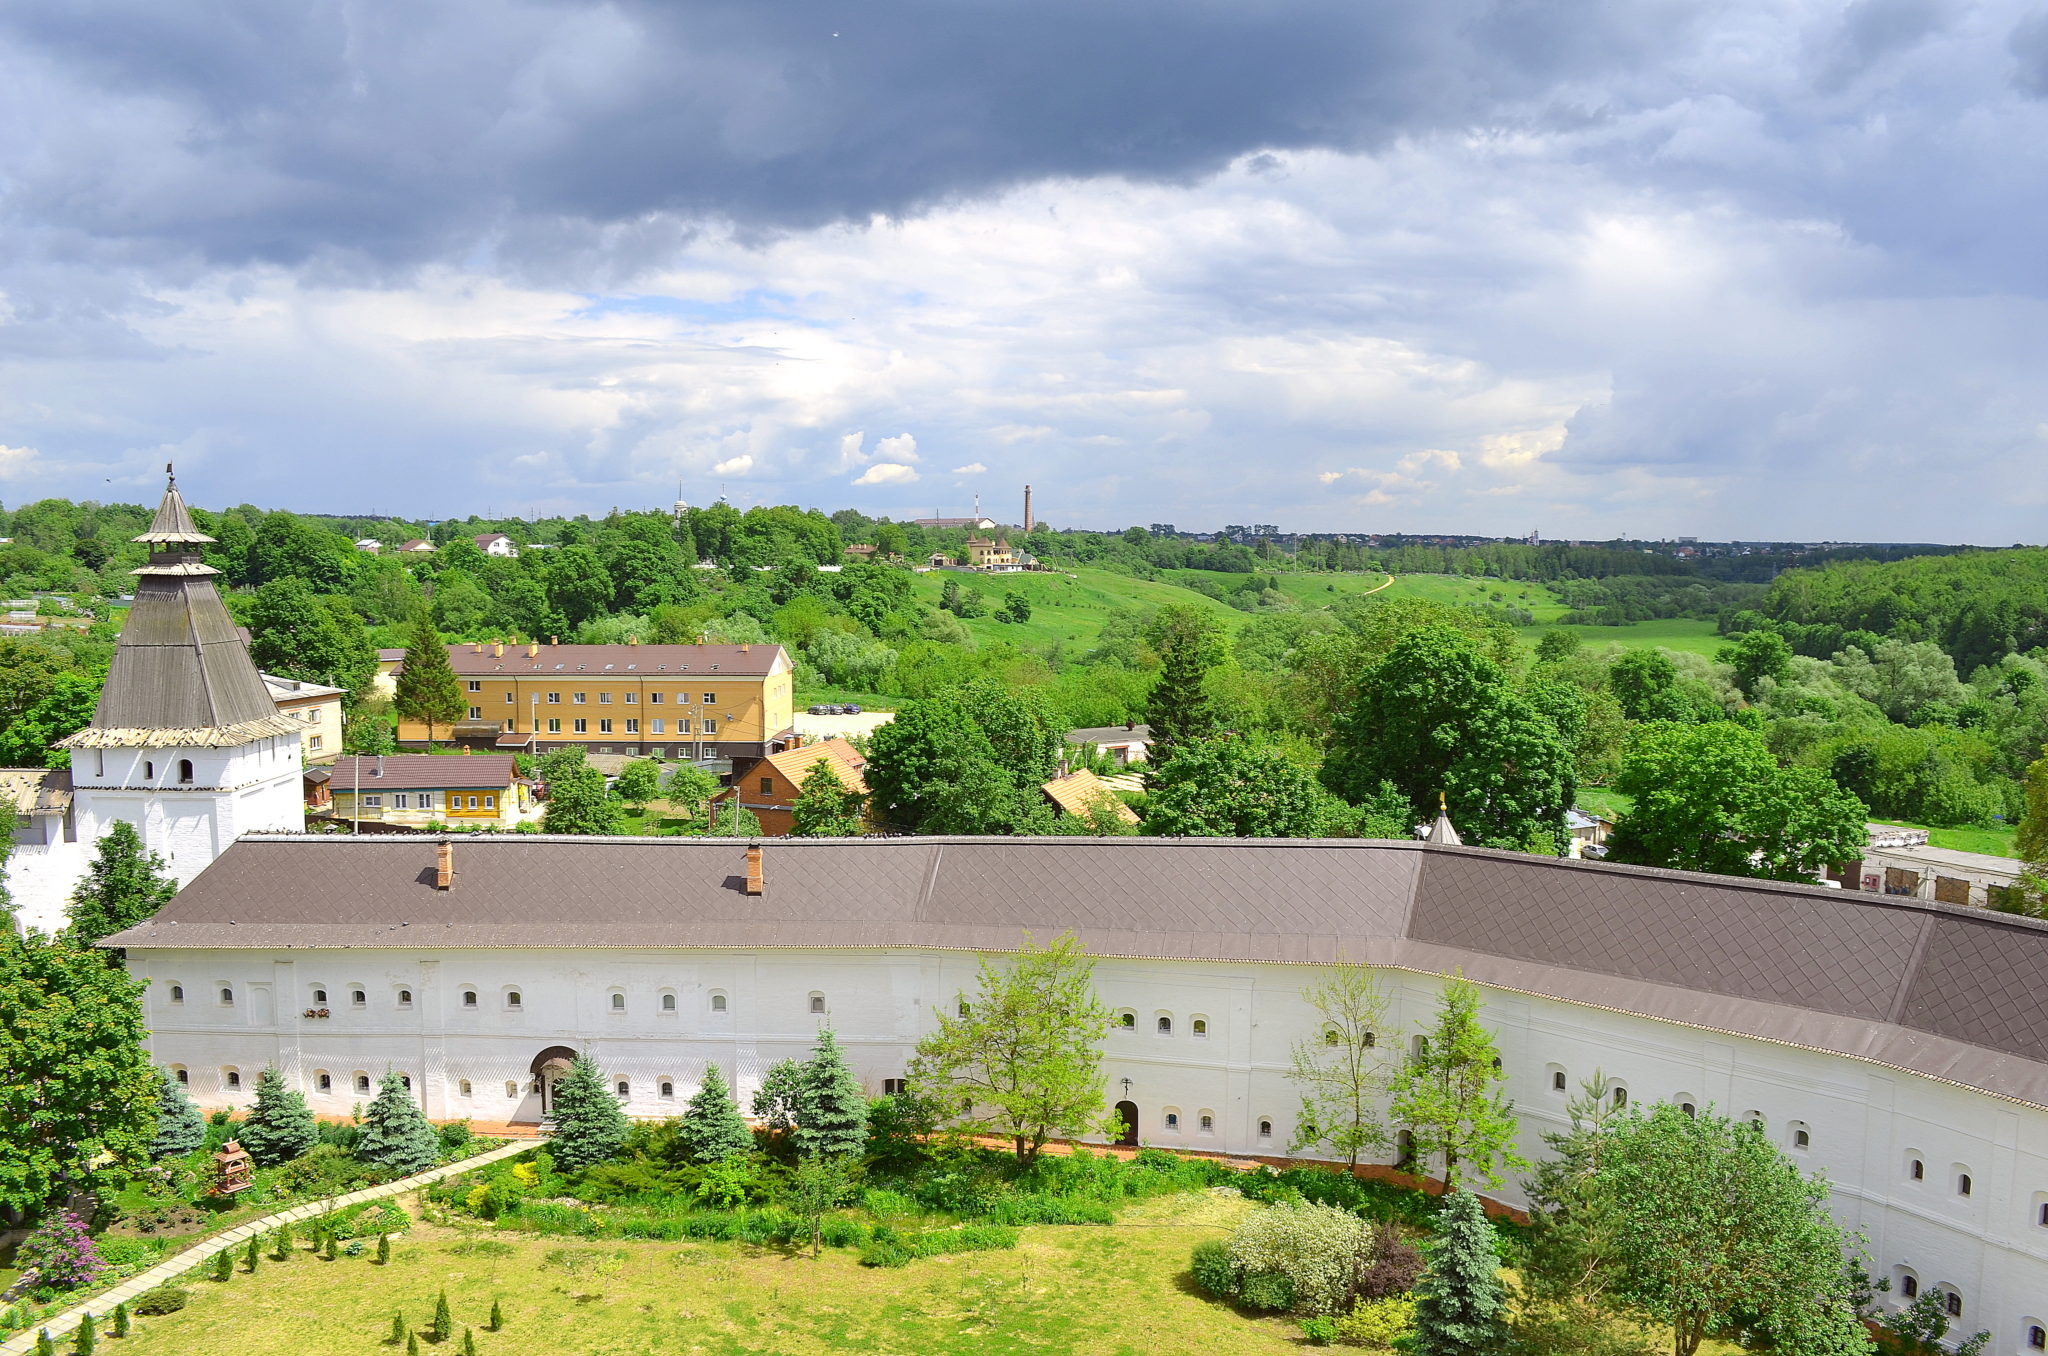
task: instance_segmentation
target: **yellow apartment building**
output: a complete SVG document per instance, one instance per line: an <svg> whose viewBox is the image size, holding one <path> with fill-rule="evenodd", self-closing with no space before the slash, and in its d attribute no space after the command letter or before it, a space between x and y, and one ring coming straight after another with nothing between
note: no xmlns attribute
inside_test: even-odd
<svg viewBox="0 0 2048 1356"><path fill-rule="evenodd" d="M793 665L780 645L561 645L508 642L448 645L449 660L469 699L465 717L451 729L436 728L436 740L479 749L543 753L554 747L577 743L594 753L679 759L764 757L787 746L794 736ZM403 747L425 747L428 731L422 722L400 721L397 738Z"/></svg>
<svg viewBox="0 0 2048 1356"><path fill-rule="evenodd" d="M422 754L343 756L326 773L332 804L324 809L333 819L424 826L432 824L502 830L539 815L540 807L532 800L528 783L518 777L513 755L437 756Z"/></svg>

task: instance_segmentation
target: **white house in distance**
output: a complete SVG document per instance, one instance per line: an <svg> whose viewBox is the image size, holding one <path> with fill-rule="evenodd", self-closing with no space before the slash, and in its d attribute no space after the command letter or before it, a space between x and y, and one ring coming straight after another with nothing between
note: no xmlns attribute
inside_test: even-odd
<svg viewBox="0 0 2048 1356"><path fill-rule="evenodd" d="M1107 1094L1142 1143L1260 1155L1286 1154L1300 1097L1286 1077L1289 1049L1320 1025L1301 992L1339 959L1373 965L1394 1004L1383 1045L1397 1058L1430 1017L1446 973L1480 984L1530 1158L1596 1069L1629 1101L1706 1108L1756 1122L1802 1169L1826 1172L1837 1217L1861 1232L1896 1305L1912 1292L1949 1295L1960 1325L2017 1354L2048 1312L2048 950L2048 923L1906 898L1455 847L1447 842L907 838L880 840L573 839L526 835L430 840L269 836L239 841L151 921L113 936L145 992L152 1053L207 1107L248 1104L258 1070L273 1062L322 1114L343 1115L387 1069L406 1074L430 1116L536 1121L573 1054L588 1049L632 1115L675 1115L715 1060L746 1100L772 1063L801 1053L829 1021L869 1093L893 1090L917 1041L973 984L977 957L1071 931L1096 957L1095 988L1116 1015L1104 1049Z"/></svg>
<svg viewBox="0 0 2048 1356"><path fill-rule="evenodd" d="M473 539L476 545L487 555L505 558L516 558L519 554L519 550L509 537L501 533L476 535Z"/></svg>
<svg viewBox="0 0 2048 1356"><path fill-rule="evenodd" d="M69 751L68 792L51 777L39 778L30 822L8 863L7 880L21 926L53 931L63 927L70 894L88 866L97 841L115 820L128 820L181 886L191 881L241 833L258 830L303 830L301 720L280 713L220 598L198 548L213 539L197 531L172 480L148 531L134 539L150 546L149 563L134 572L138 583L93 720L57 745Z"/></svg>

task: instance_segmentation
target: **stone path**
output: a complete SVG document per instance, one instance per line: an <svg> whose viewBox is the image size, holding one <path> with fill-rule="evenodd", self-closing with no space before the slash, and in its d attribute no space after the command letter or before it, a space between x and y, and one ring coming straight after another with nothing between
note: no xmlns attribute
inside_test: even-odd
<svg viewBox="0 0 2048 1356"><path fill-rule="evenodd" d="M54 1340L69 1334L88 1312L104 1321L120 1303L211 1261L222 1248L244 1246L250 1237L268 1234L285 1223L297 1223L357 1203L406 1194L434 1182L533 1148L536 1140L514 1143L416 1175L337 1197L303 1203L239 1225L207 1239L100 1294L0 1343L0 1356L27 1356L34 1351L37 1332L47 1331Z"/></svg>

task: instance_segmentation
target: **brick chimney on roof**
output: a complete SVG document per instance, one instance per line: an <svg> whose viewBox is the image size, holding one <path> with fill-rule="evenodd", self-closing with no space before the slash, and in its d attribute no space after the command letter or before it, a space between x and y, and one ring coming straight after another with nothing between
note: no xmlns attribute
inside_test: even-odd
<svg viewBox="0 0 2048 1356"><path fill-rule="evenodd" d="M436 889L446 891L451 889L455 874L453 860L453 846L451 840L443 839L437 844L436 855Z"/></svg>
<svg viewBox="0 0 2048 1356"><path fill-rule="evenodd" d="M758 896L764 893L764 850L759 844L749 846L746 853L747 871L745 891L748 895Z"/></svg>

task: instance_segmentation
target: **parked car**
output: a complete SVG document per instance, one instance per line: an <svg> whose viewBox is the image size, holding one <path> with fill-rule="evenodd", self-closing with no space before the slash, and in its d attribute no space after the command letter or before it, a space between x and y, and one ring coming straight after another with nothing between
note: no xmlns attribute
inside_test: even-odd
<svg viewBox="0 0 2048 1356"><path fill-rule="evenodd" d="M808 707L807 713L813 715L822 715L827 714L833 709L823 704L814 704Z"/></svg>
<svg viewBox="0 0 2048 1356"><path fill-rule="evenodd" d="M862 708L856 704L849 704L841 707L839 713L847 715L857 715L862 714Z"/></svg>

